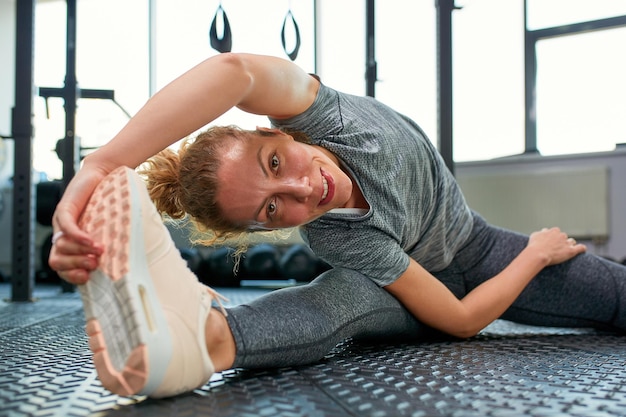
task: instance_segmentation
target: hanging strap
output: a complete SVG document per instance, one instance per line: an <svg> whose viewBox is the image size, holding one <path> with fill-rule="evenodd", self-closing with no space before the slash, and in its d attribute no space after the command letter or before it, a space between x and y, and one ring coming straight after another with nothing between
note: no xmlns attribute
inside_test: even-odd
<svg viewBox="0 0 626 417"><path fill-rule="evenodd" d="M222 7L221 3L220 3L215 13L210 29L210 46L221 53L230 52L232 47L232 36L229 21L225 12ZM220 12L223 20L223 35L220 39L217 34L217 20Z"/></svg>
<svg viewBox="0 0 626 417"><path fill-rule="evenodd" d="M281 39L283 48L285 52L293 62L296 59L298 54L301 43L299 28L297 23L290 9L289 9L287 14L284 19L282 28L281 33ZM295 32L296 44L292 52L288 52L286 48L285 33L287 21L290 18L293 24Z"/></svg>

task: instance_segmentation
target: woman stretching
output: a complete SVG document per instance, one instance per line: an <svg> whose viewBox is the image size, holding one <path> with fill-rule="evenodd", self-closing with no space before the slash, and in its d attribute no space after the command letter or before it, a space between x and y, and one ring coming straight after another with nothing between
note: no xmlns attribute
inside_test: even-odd
<svg viewBox="0 0 626 417"><path fill-rule="evenodd" d="M498 317L528 324L626 329L626 268L586 253L585 247L554 227L525 236L493 227L469 209L459 188L439 154L416 123L372 98L352 96L333 90L292 63L278 58L243 54L222 54L202 62L157 93L109 143L87 157L58 205L53 219L55 237L49 263L61 276L81 289L94 363L104 387L119 395L144 394L154 397L172 396L206 384L213 372L234 368L279 367L317 362L343 339L365 337L419 339L429 328L462 338L473 336ZM226 309L211 305L220 296L198 282L174 246L159 212L176 219L188 216L200 229L222 237L253 231L297 227L314 252L334 267L307 285L275 291L248 304ZM268 116L273 127L247 131L232 127L212 127L172 152L167 147L213 121L232 107ZM133 169L146 161L143 181Z"/></svg>

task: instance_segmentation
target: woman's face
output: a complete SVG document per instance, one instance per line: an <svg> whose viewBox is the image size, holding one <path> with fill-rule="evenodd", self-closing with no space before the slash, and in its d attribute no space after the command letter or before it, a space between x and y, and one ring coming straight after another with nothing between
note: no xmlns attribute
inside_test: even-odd
<svg viewBox="0 0 626 417"><path fill-rule="evenodd" d="M225 149L221 164L217 174L220 185L217 195L217 201L228 219L254 229L274 229L298 226L310 222L332 209L342 207L349 203L353 186L350 177L341 170L337 158L330 152L320 147L297 142L289 135L277 131L276 136L255 136L245 140L234 140Z"/></svg>

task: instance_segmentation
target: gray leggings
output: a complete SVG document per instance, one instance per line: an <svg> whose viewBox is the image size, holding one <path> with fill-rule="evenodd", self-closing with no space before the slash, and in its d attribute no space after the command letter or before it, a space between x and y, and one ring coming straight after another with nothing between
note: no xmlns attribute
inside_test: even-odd
<svg viewBox="0 0 626 417"><path fill-rule="evenodd" d="M390 294L363 275L352 270L334 269L323 274L307 285L274 291L249 303L229 309L227 318L235 339L237 351L234 367L249 368L291 366L318 361L340 342L348 338L359 339L376 338L387 341L393 339L407 341L424 340L435 332L420 323ZM525 324L567 327L591 327L626 331L626 267L589 254L583 254L565 263L544 269L527 287L501 318ZM472 235L447 268L434 274L459 298L506 267L526 245L529 237L487 225L481 217L475 215Z"/></svg>

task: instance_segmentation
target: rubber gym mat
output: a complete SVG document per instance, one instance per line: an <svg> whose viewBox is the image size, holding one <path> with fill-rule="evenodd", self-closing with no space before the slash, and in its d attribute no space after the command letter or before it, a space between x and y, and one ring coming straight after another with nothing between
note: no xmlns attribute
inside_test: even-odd
<svg viewBox="0 0 626 417"><path fill-rule="evenodd" d="M202 388L183 396L161 400L151 400L143 397L123 398L109 393L101 387L93 368L83 328L84 320L79 295L61 294L57 287L37 287L35 294L37 301L30 303L12 303L0 301L0 416L239 416L365 416L378 417L413 416L626 416L626 351L623 336L584 329L538 328L497 321L478 336L467 340L437 340L412 344L379 343L368 345L347 341L339 345L320 362L307 366L250 371L237 369L217 374ZM242 303L267 291L252 289L227 289L222 292L231 299L231 304ZM0 298L7 299L10 291L8 284L0 284Z"/></svg>

